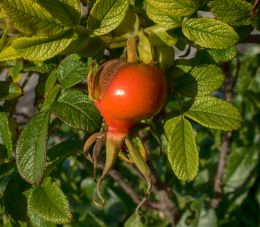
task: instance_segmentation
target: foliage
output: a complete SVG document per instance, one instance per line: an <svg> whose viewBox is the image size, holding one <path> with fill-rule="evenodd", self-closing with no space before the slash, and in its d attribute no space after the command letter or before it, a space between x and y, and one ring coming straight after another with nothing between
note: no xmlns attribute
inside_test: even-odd
<svg viewBox="0 0 260 227"><path fill-rule="evenodd" d="M236 0L201 0L66 0L0 0L0 79L0 226L127 226L169 226L175 222L178 227L195 226L256 226L260 201L259 173L260 123L260 48L256 45L244 52L237 52L237 43L246 42L253 28L259 29L259 10L252 1ZM143 208L144 212L142 216L133 213L137 203L122 185L122 179L114 180L106 178L102 188L106 203L101 210L92 204L96 192L91 165L84 156L83 147L84 141L93 133L105 130L100 116L88 94L87 75L96 72L99 65L109 58L125 58L128 37L137 37L137 49L139 60L145 63L156 63L167 77L169 88L168 99L164 110L155 117L142 122L137 128L149 146L149 165L153 166L155 174L155 189ZM230 151L224 171L221 200L216 210L210 203L215 196L214 181L222 150L222 137L226 134L218 130L232 131L232 139L229 143ZM131 164L117 161L115 169L140 196L145 192L145 185ZM26 88L33 78L37 78L37 83L31 103L36 111L27 115L18 108L24 96L28 96ZM173 207L165 209L165 192ZM213 13L214 18L199 15L201 11ZM228 93L233 95L233 104L224 99ZM138 141L136 146L144 156L142 143ZM197 50L195 56L190 55L191 46ZM154 210L149 201L161 205ZM232 85L231 91L226 89L228 83ZM186 52L181 56L178 52Z"/></svg>

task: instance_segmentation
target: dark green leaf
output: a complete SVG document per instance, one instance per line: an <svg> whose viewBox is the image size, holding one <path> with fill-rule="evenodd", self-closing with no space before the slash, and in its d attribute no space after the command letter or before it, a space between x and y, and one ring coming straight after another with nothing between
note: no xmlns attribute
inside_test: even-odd
<svg viewBox="0 0 260 227"><path fill-rule="evenodd" d="M58 76L57 68L56 68L52 70L50 74L49 74L47 79L45 83L44 90L44 96L46 97L53 88L54 87L57 80Z"/></svg>
<svg viewBox="0 0 260 227"><path fill-rule="evenodd" d="M66 123L72 127L83 130L90 133L98 130L101 122L101 118L98 111L92 103L88 98L88 97L81 92L77 90L68 90L63 93L53 107L53 110L56 115Z"/></svg>
<svg viewBox="0 0 260 227"><path fill-rule="evenodd" d="M80 5L80 1L78 0L37 0L37 2L47 10L52 16L54 18L59 20L59 22L67 26L71 26L76 25L80 22L81 12Z"/></svg>
<svg viewBox="0 0 260 227"><path fill-rule="evenodd" d="M42 102L41 111L46 111L50 110L52 105L56 100L61 91L61 86L57 84L58 85L56 85L50 90L48 94L45 98L43 104Z"/></svg>
<svg viewBox="0 0 260 227"><path fill-rule="evenodd" d="M7 158L10 159L12 157L13 153L12 135L11 130L10 132L8 117L7 113L3 112L0 112L0 144L3 144L7 152ZM1 158L1 154L0 156Z"/></svg>
<svg viewBox="0 0 260 227"><path fill-rule="evenodd" d="M25 127L22 131L17 143L16 156L18 170L20 174L24 179L30 183L34 184L38 184L41 182L45 168L46 162L47 143L49 118L49 112L42 112L35 115Z"/></svg>
<svg viewBox="0 0 260 227"><path fill-rule="evenodd" d="M253 6L249 3L243 0L231 0L233 1L227 0L223 0L221 1L217 0L213 0L208 3L211 12L220 19L232 25L238 26L251 24L250 17L250 12Z"/></svg>
<svg viewBox="0 0 260 227"><path fill-rule="evenodd" d="M21 89L16 83L7 81L0 81L0 100L8 100L13 99L18 97L22 94L22 90Z"/></svg>
<svg viewBox="0 0 260 227"><path fill-rule="evenodd" d="M72 215L70 210L69 203L67 199L59 187L56 182L51 182L51 178L47 178L42 186L39 187L34 190L31 194L28 201L28 209L32 211L38 216L44 220L50 222L58 224L64 224L70 222L72 218Z"/></svg>
<svg viewBox="0 0 260 227"><path fill-rule="evenodd" d="M57 70L58 75L58 79L62 86L62 87L66 89L75 85L85 79L87 74L87 63L81 60L79 56L75 54L71 55L61 62Z"/></svg>

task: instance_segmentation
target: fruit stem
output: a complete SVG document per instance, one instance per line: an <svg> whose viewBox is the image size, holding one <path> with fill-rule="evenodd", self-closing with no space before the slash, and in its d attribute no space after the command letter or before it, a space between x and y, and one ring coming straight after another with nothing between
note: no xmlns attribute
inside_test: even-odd
<svg viewBox="0 0 260 227"><path fill-rule="evenodd" d="M112 132L108 131L107 133L106 144L106 160L104 168L101 176L98 180L96 188L97 190L97 195L100 200L100 203L95 200L95 204L99 206L103 206L104 202L105 202L103 197L100 192L100 188L103 180L107 174L108 174L112 167L120 150L126 134L122 133L118 133L113 131Z"/></svg>
<svg viewBox="0 0 260 227"><path fill-rule="evenodd" d="M128 37L127 44L127 61L130 63L136 63L137 61L136 45L136 37L135 35L131 35Z"/></svg>

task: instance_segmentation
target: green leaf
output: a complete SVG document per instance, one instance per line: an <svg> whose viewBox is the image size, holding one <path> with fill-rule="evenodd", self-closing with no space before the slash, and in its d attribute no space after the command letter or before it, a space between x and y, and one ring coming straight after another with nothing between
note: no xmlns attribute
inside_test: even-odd
<svg viewBox="0 0 260 227"><path fill-rule="evenodd" d="M223 188L224 193L227 197L228 201L230 201L229 206L227 210L230 212L237 208L241 206L248 197L250 190L256 184L257 178L257 169L259 165L259 146L255 145L251 145L253 146L233 147L227 161L227 165L224 177Z"/></svg>
<svg viewBox="0 0 260 227"><path fill-rule="evenodd" d="M232 130L237 129L241 126L242 120L241 116L238 110L230 103L215 97L205 96L207 97L198 97L194 102L190 108L186 113L185 111L185 116L186 116L206 127L217 129L226 130Z"/></svg>
<svg viewBox="0 0 260 227"><path fill-rule="evenodd" d="M43 7L51 14L53 18L57 19L61 23L67 26L71 26L79 24L81 16L80 1L78 0L37 0L37 3Z"/></svg>
<svg viewBox="0 0 260 227"><path fill-rule="evenodd" d="M18 97L22 94L22 90L21 89L16 83L8 81L0 81L0 100L8 100L13 99Z"/></svg>
<svg viewBox="0 0 260 227"><path fill-rule="evenodd" d="M63 192L55 182L51 182L51 178L47 178L42 186L39 187L34 190L29 197L28 204L28 209L31 210L38 216L44 220L50 222L57 224L63 224L68 223L72 220L72 215L70 210L69 203Z"/></svg>
<svg viewBox="0 0 260 227"><path fill-rule="evenodd" d="M43 35L47 36L59 33L64 29L61 25L57 23L55 19L40 5L36 1L32 0L0 0L0 6L4 14L9 20L14 28L20 31L29 35Z"/></svg>
<svg viewBox="0 0 260 227"><path fill-rule="evenodd" d="M88 20L88 28L93 31L95 35L103 35L108 33L118 27L123 20L126 14L128 8L129 2L126 0L97 0L91 10Z"/></svg>
<svg viewBox="0 0 260 227"><path fill-rule="evenodd" d="M181 116L177 116L172 118L171 118L165 122L164 126L165 134L168 139L171 137L172 137L174 131L173 131L177 123L181 120Z"/></svg>
<svg viewBox="0 0 260 227"><path fill-rule="evenodd" d="M251 24L250 17L250 13L253 6L249 3L243 0L231 0L233 1L227 0L223 0L221 1L217 0L213 0L208 3L211 12L220 19L232 25L236 26L247 25Z"/></svg>
<svg viewBox="0 0 260 227"><path fill-rule="evenodd" d="M43 61L53 57L59 54L66 49L75 38L72 31L70 30L69 30L55 36L45 37L38 37L28 38L24 37L15 39L12 44L18 54L22 57L29 60L34 61Z"/></svg>
<svg viewBox="0 0 260 227"><path fill-rule="evenodd" d="M232 193L237 194L236 192L239 188L243 188L248 183L248 179L252 177L252 172L256 169L259 162L259 151L258 147L253 145L252 147L243 147L232 149L232 150L229 157L228 156L227 166L224 177L224 189L225 193Z"/></svg>
<svg viewBox="0 0 260 227"><path fill-rule="evenodd" d="M46 221L37 215L30 207L29 205L28 209L27 214L28 212L28 216L30 219L30 221L32 225L32 227L55 227L56 225L52 223Z"/></svg>
<svg viewBox="0 0 260 227"><path fill-rule="evenodd" d="M174 78L173 81L175 86L176 92L184 96L188 97L192 97L209 95L220 87L221 87L225 78L220 67L212 64L209 65L199 65L194 67L191 71L187 71L187 74Z"/></svg>
<svg viewBox="0 0 260 227"><path fill-rule="evenodd" d="M177 38L172 36L167 33L166 28L156 25L152 25L154 26L149 27L144 30L149 36L149 38L152 44L156 46L161 46L168 45L166 46L173 47L177 42Z"/></svg>
<svg viewBox="0 0 260 227"><path fill-rule="evenodd" d="M33 116L34 117L30 121L23 129L18 140L17 144L16 155L17 167L20 174L26 181L32 184L39 184L42 180L45 167L46 163L47 141L48 136L49 112L41 112Z"/></svg>
<svg viewBox="0 0 260 227"><path fill-rule="evenodd" d="M166 70L171 67L174 63L175 53L173 47L169 47L169 46L164 45L162 46L156 46L155 49L156 60L157 60L161 69Z"/></svg>
<svg viewBox="0 0 260 227"><path fill-rule="evenodd" d="M12 136L12 134L10 130L9 125L8 117L7 113L3 112L0 112L0 144L3 144L7 152L7 158L10 159L12 157L13 153Z"/></svg>
<svg viewBox="0 0 260 227"><path fill-rule="evenodd" d="M139 32L139 37L138 48L139 56L140 60L146 64L149 64L153 62L153 50L149 40L145 33L142 31Z"/></svg>
<svg viewBox="0 0 260 227"><path fill-rule="evenodd" d="M146 226L142 223L140 215L139 215L135 213L129 217L124 224L124 227L144 227Z"/></svg>
<svg viewBox="0 0 260 227"><path fill-rule="evenodd" d="M55 85L56 81L57 81L58 75L57 68L54 68L48 76L48 77L45 83L44 90L44 97L46 97Z"/></svg>
<svg viewBox="0 0 260 227"><path fill-rule="evenodd" d="M58 79L64 89L66 89L75 85L79 83L85 79L86 78L87 70L87 63L81 60L81 59L78 55L74 54L72 55L71 55L61 62L57 70L58 75Z"/></svg>
<svg viewBox="0 0 260 227"><path fill-rule="evenodd" d="M19 54L17 53L15 49L11 46L7 46L7 47L3 49L0 53L0 61L8 61L18 59L20 58Z"/></svg>
<svg viewBox="0 0 260 227"><path fill-rule="evenodd" d="M182 18L179 16L173 16L163 12L159 9L150 4L147 4L146 8L146 12L149 18L157 24L168 29L172 29L178 27L180 27L182 23Z"/></svg>
<svg viewBox="0 0 260 227"><path fill-rule="evenodd" d="M230 47L226 49L220 49L222 50L214 49L208 49L207 51L213 58L216 62L224 62L232 60L237 54L237 50L235 46L231 46L233 47Z"/></svg>
<svg viewBox="0 0 260 227"><path fill-rule="evenodd" d="M189 181L193 180L197 174L198 170L198 153L196 145L192 127L189 121L183 117L177 122L175 121L171 121L171 125L166 126L171 129L171 133L168 133L168 154L167 152L168 159L175 174L180 180ZM169 129L166 130L169 131Z"/></svg>
<svg viewBox="0 0 260 227"><path fill-rule="evenodd" d="M68 90L63 93L55 104L54 103L53 109L54 113L62 120L70 126L74 128L79 129L85 131L89 133L93 132L99 129L101 121L101 117L100 117L99 113L93 104L88 98L88 96L77 90Z"/></svg>
<svg viewBox="0 0 260 227"><path fill-rule="evenodd" d="M41 111L46 111L50 110L53 104L56 100L56 99L60 93L61 91L61 86L57 84L58 85L56 85L50 90L48 94L45 98L43 104L42 102Z"/></svg>
<svg viewBox="0 0 260 227"><path fill-rule="evenodd" d="M197 6L194 0L146 0L147 4L154 7L154 9L161 12L161 14L166 14L170 16L189 16L194 13L197 9Z"/></svg>
<svg viewBox="0 0 260 227"><path fill-rule="evenodd" d="M203 47L215 49L224 49L234 45L238 42L239 38L238 34L236 33L232 27L225 23L221 21L215 19L209 18L195 18L193 19L189 19L184 22L182 28L182 30L185 36L190 40L199 45Z"/></svg>

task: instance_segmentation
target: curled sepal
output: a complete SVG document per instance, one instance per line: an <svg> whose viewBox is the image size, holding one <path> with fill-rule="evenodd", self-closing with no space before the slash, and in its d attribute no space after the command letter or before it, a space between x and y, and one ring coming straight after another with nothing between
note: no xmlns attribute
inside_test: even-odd
<svg viewBox="0 0 260 227"><path fill-rule="evenodd" d="M95 199L94 202L97 206L103 206L103 205L105 201L100 192L100 187L103 180L106 175L108 174L112 167L120 150L121 150L122 144L125 137L125 134L110 132L108 130L106 140L106 159L104 168L101 176L98 180L96 188L97 191L97 195L100 200L100 202L97 202Z"/></svg>
<svg viewBox="0 0 260 227"><path fill-rule="evenodd" d="M131 139L132 143L136 146L137 150L139 150L140 153L144 160L146 161L148 156L147 152L140 138L139 137L135 137ZM118 155L119 158L123 161L129 164L134 164L134 161L130 158L129 153L127 150L121 150Z"/></svg>
<svg viewBox="0 0 260 227"><path fill-rule="evenodd" d="M95 133L90 136L86 141L84 145L83 152L84 150L85 158L88 160L93 163L93 160L91 156L90 155L89 150L92 144L94 144L99 138L104 137L104 134L102 133L97 132L99 133Z"/></svg>
<svg viewBox="0 0 260 227"><path fill-rule="evenodd" d="M145 196L142 200L138 205L136 209L137 214L138 213L140 208L144 203L147 199L147 198L151 191L152 187L152 177L151 172L145 160L141 154L141 153L136 145L136 143L133 143L127 136L125 139L125 143L127 147L129 154L130 159L134 162L135 165L144 177L146 181L147 185L147 190Z"/></svg>

